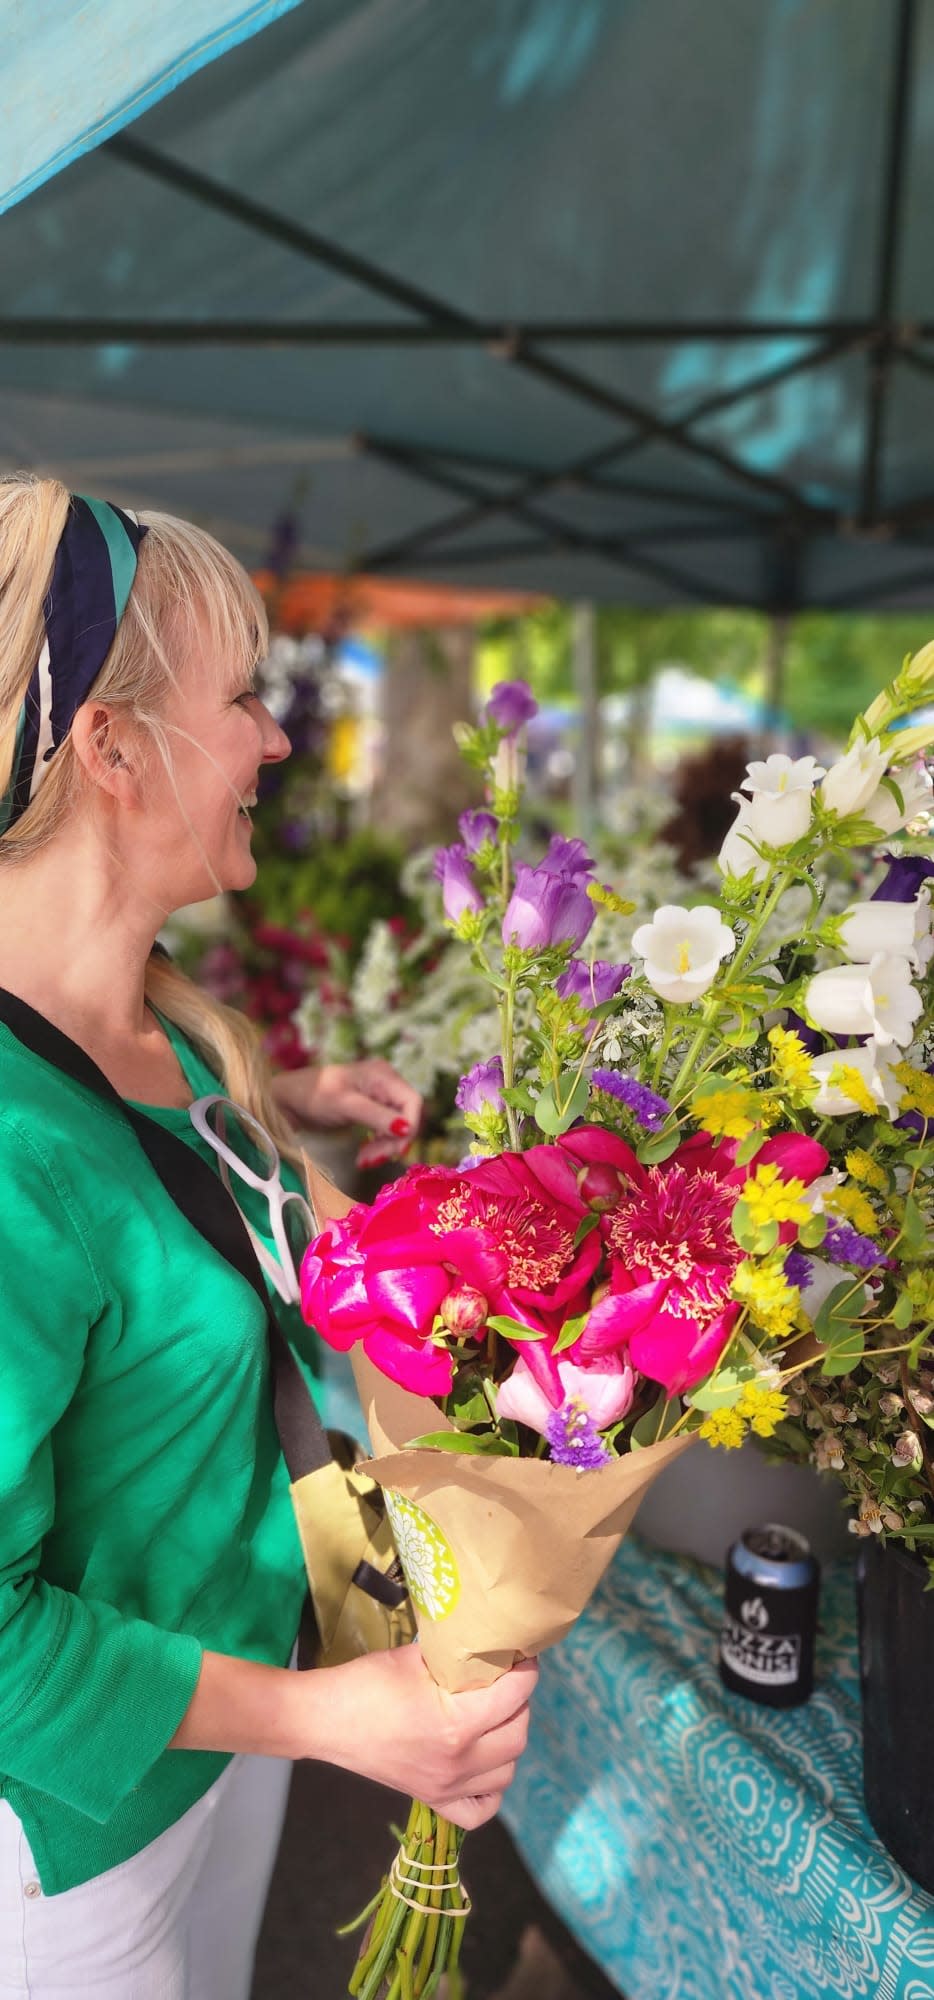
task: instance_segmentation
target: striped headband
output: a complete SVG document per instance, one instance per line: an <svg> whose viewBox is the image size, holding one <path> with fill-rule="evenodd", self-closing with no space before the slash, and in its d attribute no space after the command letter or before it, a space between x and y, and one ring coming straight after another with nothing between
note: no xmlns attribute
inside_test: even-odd
<svg viewBox="0 0 934 2000"><path fill-rule="evenodd" d="M45 641L32 674L18 720L11 773L6 792L0 795L0 836L25 812L45 776L50 760L68 734L78 708L85 702L112 646L135 578L140 543L146 531L132 514L98 500L72 494L65 526L56 553L50 588L44 603Z"/></svg>

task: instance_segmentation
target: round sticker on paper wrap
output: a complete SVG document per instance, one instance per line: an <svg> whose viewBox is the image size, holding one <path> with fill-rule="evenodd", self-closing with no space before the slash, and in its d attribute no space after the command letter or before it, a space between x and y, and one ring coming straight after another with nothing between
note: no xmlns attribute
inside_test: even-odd
<svg viewBox="0 0 934 2000"><path fill-rule="evenodd" d="M460 1582L453 1552L437 1525L417 1504L397 1491L384 1488L384 1496L398 1555L402 1564L410 1594L417 1608L430 1619L439 1621L452 1612L459 1598Z"/></svg>

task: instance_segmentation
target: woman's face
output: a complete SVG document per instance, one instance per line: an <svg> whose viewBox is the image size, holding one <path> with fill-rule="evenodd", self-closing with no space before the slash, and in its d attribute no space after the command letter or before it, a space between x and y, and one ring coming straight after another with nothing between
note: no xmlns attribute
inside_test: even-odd
<svg viewBox="0 0 934 2000"><path fill-rule="evenodd" d="M256 866L251 850L252 825L248 809L255 803L258 775L263 764L282 761L290 752L289 741L259 697L252 690L248 673L232 683L229 667L213 658L208 647L187 662L162 717L172 769L167 771L157 750L153 748L146 794L146 846L159 867L155 891L170 910L226 891L247 889L255 878Z"/></svg>

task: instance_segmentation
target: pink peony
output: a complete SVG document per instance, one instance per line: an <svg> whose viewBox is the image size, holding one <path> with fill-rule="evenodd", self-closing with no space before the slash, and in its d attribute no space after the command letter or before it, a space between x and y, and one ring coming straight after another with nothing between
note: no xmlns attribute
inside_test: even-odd
<svg viewBox="0 0 934 2000"><path fill-rule="evenodd" d="M554 1393L549 1395L538 1382L524 1355L520 1355L509 1377L496 1390L498 1416L518 1421L545 1435L550 1417L568 1401L581 1406L598 1429L604 1429L627 1414L633 1399L634 1381L632 1368L615 1354L609 1354L590 1364L575 1363L563 1354L555 1363L557 1381Z"/></svg>

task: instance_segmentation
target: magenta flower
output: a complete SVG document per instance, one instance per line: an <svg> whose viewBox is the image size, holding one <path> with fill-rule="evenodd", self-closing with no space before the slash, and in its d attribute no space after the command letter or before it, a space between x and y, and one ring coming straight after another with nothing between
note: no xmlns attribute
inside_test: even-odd
<svg viewBox="0 0 934 2000"><path fill-rule="evenodd" d="M494 814L483 809L468 809L461 814L458 821L458 828L464 845L470 854L476 854L486 841L496 844L498 836L498 823Z"/></svg>
<svg viewBox="0 0 934 2000"><path fill-rule="evenodd" d="M557 874L549 870L519 864L516 870L515 886L504 916L502 928L503 942L532 951L567 943L575 950L582 944L594 921L595 907L578 876Z"/></svg>
<svg viewBox="0 0 934 2000"><path fill-rule="evenodd" d="M459 1110L469 1116L474 1116L488 1106L498 1111L504 1108L502 1093L504 1080L503 1065L500 1056L476 1064L460 1080L454 1101Z"/></svg>
<svg viewBox="0 0 934 2000"><path fill-rule="evenodd" d="M588 1010L596 1008L615 996L631 973L631 965L596 960L591 964L583 960L571 959L567 969L556 982L556 991L561 998L576 996Z"/></svg>
<svg viewBox="0 0 934 2000"><path fill-rule="evenodd" d="M538 704L527 684L523 680L497 682L485 706L484 717L505 733L514 734L538 712Z"/></svg>
<svg viewBox="0 0 934 2000"><path fill-rule="evenodd" d="M434 874L441 883L444 911L449 921L455 923L467 912L476 912L483 908L483 899L474 880L467 849L461 843L437 850L434 863Z"/></svg>

